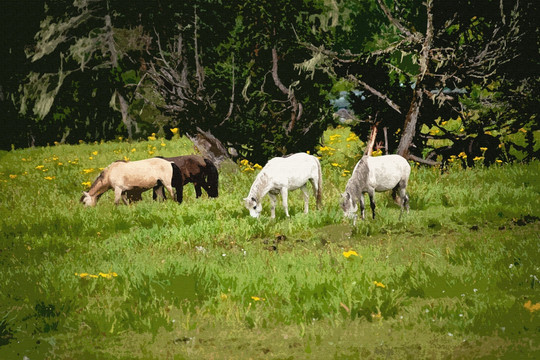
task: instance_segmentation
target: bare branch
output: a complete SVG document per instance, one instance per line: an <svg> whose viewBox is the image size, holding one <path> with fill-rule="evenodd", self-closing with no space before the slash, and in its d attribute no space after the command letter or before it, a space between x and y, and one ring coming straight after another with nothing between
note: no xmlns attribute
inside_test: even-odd
<svg viewBox="0 0 540 360"><path fill-rule="evenodd" d="M367 90L371 92L374 95L385 101L390 107L400 114L401 114L401 110L399 106L396 104L389 98L366 83L358 79L352 75L349 75L349 79L354 82L361 85Z"/></svg>

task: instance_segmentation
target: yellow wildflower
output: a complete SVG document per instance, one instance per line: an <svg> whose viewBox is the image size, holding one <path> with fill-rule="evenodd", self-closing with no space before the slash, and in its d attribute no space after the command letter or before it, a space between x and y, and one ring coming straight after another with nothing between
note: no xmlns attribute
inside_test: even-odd
<svg viewBox="0 0 540 360"><path fill-rule="evenodd" d="M254 296L250 297L255 301L264 301L265 299L260 297Z"/></svg>
<svg viewBox="0 0 540 360"><path fill-rule="evenodd" d="M122 135L121 137L120 135L118 138L119 141L122 141L123 139Z"/></svg>
<svg viewBox="0 0 540 360"><path fill-rule="evenodd" d="M150 155L153 155L154 153L154 151L148 151L149 156Z"/></svg>
<svg viewBox="0 0 540 360"><path fill-rule="evenodd" d="M61 166L64 164L62 162L57 162L59 163L56 165Z"/></svg>
<svg viewBox="0 0 540 360"><path fill-rule="evenodd" d="M84 141L83 140L79 140L79 144L84 144Z"/></svg>
<svg viewBox="0 0 540 360"><path fill-rule="evenodd" d="M127 162L128 160L129 162L129 158L125 156L124 155L123 160Z"/></svg>
<svg viewBox="0 0 540 360"><path fill-rule="evenodd" d="M440 125L445 126L447 123L447 121L444 121L440 123L442 124Z"/></svg>
<svg viewBox="0 0 540 360"><path fill-rule="evenodd" d="M533 312L540 310L540 303L538 303L532 304L532 301L530 300L524 304L525 309L532 313Z"/></svg>
<svg viewBox="0 0 540 360"><path fill-rule="evenodd" d="M95 170L94 168L91 168L87 169L83 169L83 173L86 174L88 174L94 172Z"/></svg>
<svg viewBox="0 0 540 360"><path fill-rule="evenodd" d="M480 149L483 153L484 152L489 148L485 147L480 147Z"/></svg>
<svg viewBox="0 0 540 360"><path fill-rule="evenodd" d="M523 133L526 133L527 131L527 130L523 128L519 128L521 129L517 130Z"/></svg>
<svg viewBox="0 0 540 360"><path fill-rule="evenodd" d="M163 147L164 147L167 145L163 142L162 141L160 145Z"/></svg>
<svg viewBox="0 0 540 360"><path fill-rule="evenodd" d="M98 151L94 151L91 153L95 156L98 155Z"/></svg>
<svg viewBox="0 0 540 360"><path fill-rule="evenodd" d="M385 288L386 287L383 283L376 281L373 282L376 286L377 287Z"/></svg>
<svg viewBox="0 0 540 360"><path fill-rule="evenodd" d="M87 181L88 182L82 182L81 184L86 187L90 187L91 186L91 182Z"/></svg>
<svg viewBox="0 0 540 360"><path fill-rule="evenodd" d="M259 170L262 169L262 166L258 164L254 164L253 167L254 168Z"/></svg>
<svg viewBox="0 0 540 360"><path fill-rule="evenodd" d="M226 300L228 296L224 293L220 293L222 294L220 296L221 300Z"/></svg>
<svg viewBox="0 0 540 360"><path fill-rule="evenodd" d="M467 159L467 156L465 152L460 152L458 156L465 159L466 157Z"/></svg>
<svg viewBox="0 0 540 360"><path fill-rule="evenodd" d="M40 169L44 168L44 165L39 165L34 168L36 169Z"/></svg>
<svg viewBox="0 0 540 360"><path fill-rule="evenodd" d="M502 163L502 160L498 159L496 159L497 164L498 163Z"/></svg>
<svg viewBox="0 0 540 360"><path fill-rule="evenodd" d="M90 155L89 160L93 160L93 157L91 156Z"/></svg>
<svg viewBox="0 0 540 360"><path fill-rule="evenodd" d="M151 141L157 140L156 139L156 137L152 135L153 136L148 136L148 140Z"/></svg>
<svg viewBox="0 0 540 360"><path fill-rule="evenodd" d="M353 250L348 250L350 251L343 252L343 256L347 258L350 258L352 256L360 257L359 256L357 252Z"/></svg>
<svg viewBox="0 0 540 360"><path fill-rule="evenodd" d="M48 180L52 180L56 177L52 176L47 176L45 177L44 178L44 179Z"/></svg>
<svg viewBox="0 0 540 360"><path fill-rule="evenodd" d="M169 130L173 133L173 135L179 134L178 133L179 129L177 128L173 128Z"/></svg>
<svg viewBox="0 0 540 360"><path fill-rule="evenodd" d="M131 151L132 152L136 152L136 148L132 148Z"/></svg>
<svg viewBox="0 0 540 360"><path fill-rule="evenodd" d="M485 158L482 156L477 156L472 159L475 161L483 160Z"/></svg>
<svg viewBox="0 0 540 360"><path fill-rule="evenodd" d="M357 135L351 132L347 138L346 139L347 142L353 141L357 141L359 139Z"/></svg>
<svg viewBox="0 0 540 360"><path fill-rule="evenodd" d="M249 162L247 159L244 159L240 161L240 164L246 166L250 163Z"/></svg>
<svg viewBox="0 0 540 360"><path fill-rule="evenodd" d="M460 132L464 132L464 128L460 128Z"/></svg>
<svg viewBox="0 0 540 360"><path fill-rule="evenodd" d="M336 162L330 164L334 167L340 167L342 166L338 163L334 163Z"/></svg>
<svg viewBox="0 0 540 360"><path fill-rule="evenodd" d="M12 179L14 179L18 176L17 175L11 174L8 176Z"/></svg>

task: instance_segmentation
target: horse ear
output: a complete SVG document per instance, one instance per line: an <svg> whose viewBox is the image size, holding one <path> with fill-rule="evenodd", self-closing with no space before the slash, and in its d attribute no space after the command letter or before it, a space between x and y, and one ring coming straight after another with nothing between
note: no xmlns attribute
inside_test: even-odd
<svg viewBox="0 0 540 360"><path fill-rule="evenodd" d="M250 199L254 202L257 202L255 198L253 197Z"/></svg>
<svg viewBox="0 0 540 360"><path fill-rule="evenodd" d="M82 191L82 192L84 196L88 196L90 194L88 192L84 191Z"/></svg>

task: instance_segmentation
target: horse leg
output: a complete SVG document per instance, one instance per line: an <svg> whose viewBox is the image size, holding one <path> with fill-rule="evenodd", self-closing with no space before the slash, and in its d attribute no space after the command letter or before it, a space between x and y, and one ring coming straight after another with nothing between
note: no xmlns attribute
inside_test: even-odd
<svg viewBox="0 0 540 360"><path fill-rule="evenodd" d="M401 205L401 211L399 219L401 219L404 209L409 213L409 198L407 194L406 193L406 187L405 189L406 183L405 186L400 186L400 196L402 200Z"/></svg>
<svg viewBox="0 0 540 360"><path fill-rule="evenodd" d="M123 197L122 191L123 192L121 188L117 187L114 190L115 195L115 199L114 201L115 205L118 205L122 199Z"/></svg>
<svg viewBox="0 0 540 360"><path fill-rule="evenodd" d="M361 219L364 220L365 220L365 208L364 195L365 194L361 193L359 199L360 206L361 212Z"/></svg>
<svg viewBox="0 0 540 360"><path fill-rule="evenodd" d="M176 201L180 204L182 203L183 199L183 186L182 184L176 187L175 186L176 192Z"/></svg>
<svg viewBox="0 0 540 360"><path fill-rule="evenodd" d="M275 217L275 211L277 199L275 195L271 193L268 193L271 204L271 218L274 219Z"/></svg>
<svg viewBox="0 0 540 360"><path fill-rule="evenodd" d="M301 189L304 195L304 213L306 214L308 213L309 203L309 194L306 185L305 185L301 187Z"/></svg>
<svg viewBox="0 0 540 360"><path fill-rule="evenodd" d="M374 194L374 190L370 190L372 191L368 191L368 193L370 201L370 205L372 213L372 218L375 219L375 209Z"/></svg>
<svg viewBox="0 0 540 360"><path fill-rule="evenodd" d="M288 189L285 187L281 188L282 203L287 217L290 217L288 210Z"/></svg>
<svg viewBox="0 0 540 360"><path fill-rule="evenodd" d="M198 183L194 183L195 190L196 194L196 198L197 198L201 197L202 193L201 189L201 185L197 182Z"/></svg>

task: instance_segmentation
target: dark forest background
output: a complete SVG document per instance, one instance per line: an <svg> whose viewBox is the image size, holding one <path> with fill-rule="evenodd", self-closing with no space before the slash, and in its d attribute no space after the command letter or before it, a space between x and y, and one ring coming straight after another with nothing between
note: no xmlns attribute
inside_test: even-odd
<svg viewBox="0 0 540 360"><path fill-rule="evenodd" d="M509 148L522 152L524 160L539 157L534 134L538 134L539 58L538 1L474 0L439 1L337 0L244 0L240 1L104 0L51 0L21 1L7 0L0 5L1 46L0 95L2 131L0 149L102 140L147 138L152 133L171 138L173 127L194 139L211 139L234 155L261 162L273 156L299 151L315 150L325 129L343 119L333 115L345 100L345 117L363 141L378 128L378 147L429 163L466 153L465 165L480 155L488 164L498 159L511 160Z"/></svg>

